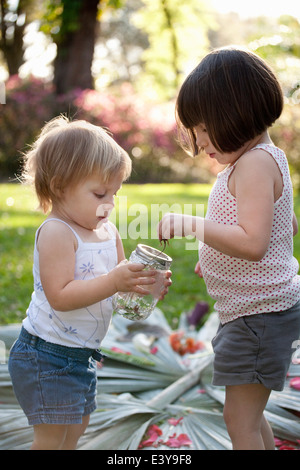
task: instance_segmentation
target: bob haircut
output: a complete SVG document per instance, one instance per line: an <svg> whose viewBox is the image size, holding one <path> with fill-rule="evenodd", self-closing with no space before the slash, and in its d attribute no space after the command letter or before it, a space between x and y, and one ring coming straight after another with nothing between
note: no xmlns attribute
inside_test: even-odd
<svg viewBox="0 0 300 470"><path fill-rule="evenodd" d="M41 208L45 214L51 207L54 201L58 203L64 188L76 185L96 172L104 183L117 174L121 174L125 181L131 174L131 160L128 155L103 128L91 124L82 120L70 122L65 116L60 116L47 123L42 130L39 136L30 149L24 156L24 167L22 177L23 181L34 185Z"/></svg>
<svg viewBox="0 0 300 470"><path fill-rule="evenodd" d="M247 142L262 133L278 119L283 109L283 94L279 83L273 72L265 62L254 53L234 47L229 47L215 50L206 55L196 68L186 78L179 92L176 105L176 119L179 129L179 138L183 147L195 156L200 150L197 145L194 127L203 124L214 147L222 153L237 151Z"/></svg>

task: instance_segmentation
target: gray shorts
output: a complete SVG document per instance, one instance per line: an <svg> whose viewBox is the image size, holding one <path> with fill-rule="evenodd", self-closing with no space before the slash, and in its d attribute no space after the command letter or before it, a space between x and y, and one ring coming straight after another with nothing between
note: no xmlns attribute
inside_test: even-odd
<svg viewBox="0 0 300 470"><path fill-rule="evenodd" d="M295 305L287 310L280 312L257 314L244 316L220 326L212 342L215 355L214 364L213 384L218 386L260 383L269 389L279 391L284 388L284 384L294 350L292 346L293 341L299 340L300 332L300 300Z"/></svg>

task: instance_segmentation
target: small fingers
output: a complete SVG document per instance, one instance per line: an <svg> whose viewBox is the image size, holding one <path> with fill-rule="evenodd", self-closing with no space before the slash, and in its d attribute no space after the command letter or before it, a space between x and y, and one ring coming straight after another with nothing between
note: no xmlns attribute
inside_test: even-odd
<svg viewBox="0 0 300 470"><path fill-rule="evenodd" d="M141 295L147 295L151 294L151 291L141 287L142 286L135 286L135 289L134 287L133 292L137 293Z"/></svg>
<svg viewBox="0 0 300 470"><path fill-rule="evenodd" d="M132 263L133 264L129 264L128 266L131 272L135 273L136 277L142 276L145 277L157 276L157 271L153 269L145 269L146 265L142 264Z"/></svg>

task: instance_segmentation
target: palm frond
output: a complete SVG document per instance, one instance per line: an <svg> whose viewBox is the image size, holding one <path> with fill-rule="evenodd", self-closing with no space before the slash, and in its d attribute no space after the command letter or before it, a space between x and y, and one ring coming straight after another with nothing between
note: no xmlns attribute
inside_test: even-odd
<svg viewBox="0 0 300 470"><path fill-rule="evenodd" d="M172 332L162 312L158 309L144 322L134 323L118 316L114 317L107 336L103 342L102 352L107 356L97 370L98 380L98 409L91 416L89 425L85 434L80 440L78 448L83 450L106 449L120 450L153 449L225 450L232 448L222 415L225 393L223 388L211 386L212 364L213 354L210 343L218 324L217 316L212 313L204 326L198 331L190 328L185 313L181 316L178 328L186 335L202 342L205 348L195 352L180 355L172 348L169 339ZM29 447L32 440L32 428L27 425L27 421L14 396L10 379L6 364L0 364L0 449L24 449ZM300 391L290 387L289 379L300 375L300 365L291 365L284 390L280 392L272 392L266 410L266 415L277 437L296 442L300 435L300 422L295 412L300 412ZM20 324L0 328L0 339L10 348L19 333ZM152 344L152 348L138 346L137 335L146 335L148 341L144 344Z"/></svg>

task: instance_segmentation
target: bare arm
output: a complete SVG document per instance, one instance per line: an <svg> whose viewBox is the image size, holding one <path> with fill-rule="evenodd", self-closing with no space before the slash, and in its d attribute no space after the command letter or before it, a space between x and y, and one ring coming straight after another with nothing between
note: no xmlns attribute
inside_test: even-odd
<svg viewBox="0 0 300 470"><path fill-rule="evenodd" d="M298 232L298 224L297 219L295 213L293 213L293 236L295 236Z"/></svg>
<svg viewBox="0 0 300 470"><path fill-rule="evenodd" d="M40 276L45 294L51 306L56 310L65 311L84 307L109 297L118 291L132 291L142 293L148 292L141 286L146 286L155 282L154 277L156 271L142 271L144 267L142 264L119 264L110 272L89 280L75 280L74 277L76 242L73 234L64 224L53 222L44 226L39 236L38 244L40 263ZM121 242L119 239L117 247L120 262L124 253Z"/></svg>
<svg viewBox="0 0 300 470"><path fill-rule="evenodd" d="M246 156L242 156L235 169L235 196L237 201L238 225L222 224L198 217L169 214L163 217L158 226L159 238L171 238L176 235L181 236L193 235L216 250L228 255L253 261L257 261L263 258L269 246L273 220L275 192L274 194L275 181L278 180L279 170L274 160L258 151L254 151Z"/></svg>

